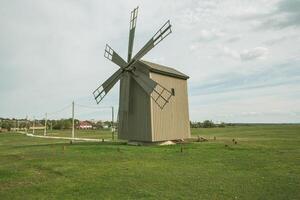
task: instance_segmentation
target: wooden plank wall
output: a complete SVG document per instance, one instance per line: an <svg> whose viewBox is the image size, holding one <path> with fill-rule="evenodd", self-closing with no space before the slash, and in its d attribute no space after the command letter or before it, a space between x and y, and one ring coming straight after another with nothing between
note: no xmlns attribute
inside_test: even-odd
<svg viewBox="0 0 300 200"><path fill-rule="evenodd" d="M119 124L118 127L118 138L122 139L126 139L128 134L126 133L128 132L126 124L128 123L128 119L127 118L128 114L127 113L123 111L123 109L124 103L123 105L124 99L124 94L125 90L124 85L124 81L121 77L120 81L119 94L119 102L118 119Z"/></svg>
<svg viewBox="0 0 300 200"><path fill-rule="evenodd" d="M131 97L130 101L129 122L129 136L130 140L143 141L150 141L152 140L151 129L151 122L150 101L149 96L144 91L132 78Z"/></svg>
<svg viewBox="0 0 300 200"><path fill-rule="evenodd" d="M189 120L188 99L187 84L187 80L175 78L151 72L150 73L150 77L166 88L170 90L173 88L175 89L175 96L172 96L168 104L167 104L162 111L152 98L151 101L151 109L152 141L160 141L181 139L190 138L190 124Z"/></svg>
<svg viewBox="0 0 300 200"><path fill-rule="evenodd" d="M132 77L130 82L130 86L129 113L120 113L120 123L122 120L121 128L119 132L119 138L134 141L152 141L151 126L150 98ZM149 70L142 70L148 77L149 75ZM122 101L122 97L123 93L120 90L120 101ZM120 89L124 89L121 84Z"/></svg>

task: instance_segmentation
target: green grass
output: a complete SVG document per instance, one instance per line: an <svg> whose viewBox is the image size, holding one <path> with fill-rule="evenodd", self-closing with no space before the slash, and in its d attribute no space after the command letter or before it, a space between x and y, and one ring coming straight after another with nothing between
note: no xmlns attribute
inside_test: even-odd
<svg viewBox="0 0 300 200"><path fill-rule="evenodd" d="M252 199L300 199L300 126L294 125L267 125L263 126L244 126L208 129L192 129L193 136L199 135L208 138L208 142L188 144L182 145L183 151L181 153L181 145L157 147L133 146L103 143L76 143L72 145L65 141L50 139L33 138L18 134L8 133L0 133L0 199ZM238 144L232 144L232 138L237 140ZM212 140L215 135L217 140Z"/></svg>

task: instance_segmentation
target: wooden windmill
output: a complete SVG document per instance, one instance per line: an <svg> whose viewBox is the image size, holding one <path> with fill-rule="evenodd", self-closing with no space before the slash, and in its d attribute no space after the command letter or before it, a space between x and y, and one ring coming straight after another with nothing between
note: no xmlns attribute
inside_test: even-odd
<svg viewBox="0 0 300 200"><path fill-rule="evenodd" d="M148 142L154 142L183 139L190 137L190 132L188 106L187 81L188 76L172 68L141 60L142 57L171 33L171 25L169 20L161 27L136 55L132 57L133 44L138 11L138 7L131 12L128 52L127 62L120 56L108 45L106 45L104 56L120 67L115 73L93 92L97 104L102 100L116 83L120 80L119 117L118 138L131 141Z"/></svg>

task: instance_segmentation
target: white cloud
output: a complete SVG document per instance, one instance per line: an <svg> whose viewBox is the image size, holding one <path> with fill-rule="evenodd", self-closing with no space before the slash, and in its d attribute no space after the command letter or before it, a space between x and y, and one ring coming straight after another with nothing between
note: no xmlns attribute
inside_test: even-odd
<svg viewBox="0 0 300 200"><path fill-rule="evenodd" d="M242 36L238 35L234 36L233 36L226 40L226 42L231 43L237 42L238 41L242 39Z"/></svg>
<svg viewBox="0 0 300 200"><path fill-rule="evenodd" d="M208 30L204 29L200 31L199 38L200 41L209 41L217 39L222 37L226 34L225 33L219 30L214 29Z"/></svg>
<svg viewBox="0 0 300 200"><path fill-rule="evenodd" d="M269 53L269 52L268 48L264 47L256 47L252 49L247 50L249 49L243 50L240 54L240 58L243 60L249 60L262 59L266 57Z"/></svg>
<svg viewBox="0 0 300 200"><path fill-rule="evenodd" d="M238 51L230 48L226 46L222 46L221 49L223 55L228 56L232 58L237 59L244 61L248 61L253 60L262 59L266 58L269 53L269 49L265 47L257 47L250 49L245 49L241 51Z"/></svg>
<svg viewBox="0 0 300 200"><path fill-rule="evenodd" d="M236 51L225 46L224 46L222 50L223 50L224 55L229 56L235 59L240 59L240 54Z"/></svg>

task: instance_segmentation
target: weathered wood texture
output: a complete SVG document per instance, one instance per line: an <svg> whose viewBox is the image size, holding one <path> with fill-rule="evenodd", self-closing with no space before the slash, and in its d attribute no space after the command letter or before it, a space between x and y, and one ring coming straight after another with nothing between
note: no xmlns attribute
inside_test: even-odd
<svg viewBox="0 0 300 200"><path fill-rule="evenodd" d="M168 104L161 110L157 104L151 98L151 105L152 137L152 141L157 141L172 140L190 138L190 130L189 117L188 104L187 81L183 79L176 78L155 73L151 72L149 77L162 85L166 88L170 90L174 88L175 92L175 96L172 96Z"/></svg>
<svg viewBox="0 0 300 200"><path fill-rule="evenodd" d="M123 104L122 103L118 104L121 106L119 116L119 121L122 122L119 130L119 138L134 141L152 141L151 130L151 120L150 105L150 101L149 97L133 78L131 78L130 83L130 89L129 108L128 112L122 112L122 108ZM120 89L120 102L124 101L123 96L122 89L123 89L121 84ZM149 76L149 72L147 75Z"/></svg>
<svg viewBox="0 0 300 200"><path fill-rule="evenodd" d="M168 75L150 71L151 69L145 66L145 64L140 62L135 66L146 75L171 91L173 87L175 91L175 96L172 96L170 100L162 110L154 101L140 86L132 77L130 81L129 108L128 112L124 111L124 83L121 79L120 83L119 123L119 138L132 141L138 141L151 142L184 139L190 137L190 130L188 106L187 80L183 78L173 77Z"/></svg>

